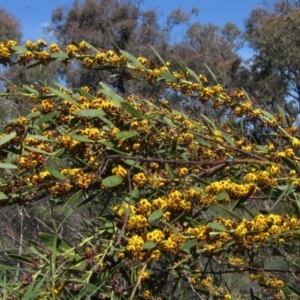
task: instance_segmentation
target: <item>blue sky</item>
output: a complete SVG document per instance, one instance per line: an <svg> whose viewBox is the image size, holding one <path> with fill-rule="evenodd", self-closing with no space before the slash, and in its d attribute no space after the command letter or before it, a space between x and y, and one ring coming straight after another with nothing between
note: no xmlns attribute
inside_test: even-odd
<svg viewBox="0 0 300 300"><path fill-rule="evenodd" d="M267 1L261 0L184 0L144 0L142 7L145 8L156 8L161 17L166 17L173 9L180 8L184 9L186 12L190 12L194 6L199 8L199 12L198 16L193 18L194 21L198 21L204 24L211 23L218 25L222 27L226 22L230 22L235 23L238 27L242 29L244 24L244 20L248 17L252 9L263 6L267 3L271 4L272 0ZM73 0L46 0L42 1L34 0L0 0L0 7L4 8L15 16L21 21L24 39L26 40L31 39L35 40L39 38L43 38L42 27L51 21L51 11L59 5L71 7ZM245 47L240 50L240 54L246 58L250 56L252 52L250 48Z"/></svg>

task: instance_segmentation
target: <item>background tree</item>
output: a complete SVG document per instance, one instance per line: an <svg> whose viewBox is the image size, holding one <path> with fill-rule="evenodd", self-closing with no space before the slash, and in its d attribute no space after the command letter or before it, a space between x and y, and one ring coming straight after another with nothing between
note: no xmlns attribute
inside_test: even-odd
<svg viewBox="0 0 300 300"><path fill-rule="evenodd" d="M249 93L265 102L268 107L273 109L278 105L286 107L287 111L294 114L300 112L300 59L299 55L300 33L300 14L298 1L276 1L272 8L261 8L253 10L246 22L246 28L245 37L252 47L256 52L255 56L251 60L249 65L251 73L249 80L250 84L246 85Z"/></svg>
<svg viewBox="0 0 300 300"><path fill-rule="evenodd" d="M166 60L175 65L178 61L199 73L210 75L204 64L205 62L216 75L217 79L227 87L235 88L240 84L237 72L241 65L241 58L236 54L236 50L241 46L241 33L234 24L226 24L222 29L211 24L205 25L198 22L192 22L192 17L197 15L198 11L195 7L190 13L175 8L165 20L160 18L155 10L142 10L140 1L128 0L124 1L116 0L112 1L100 0L86 0L82 2L75 0L71 8L59 7L52 12L52 21L47 30L50 35L55 37L61 45L65 45L75 40L83 39L101 49L120 48L137 56L144 56L157 62L157 57L150 47L154 47ZM84 71L78 63L73 63L73 65L63 69L62 73L66 76L66 81L73 86L80 86L85 85L96 86L100 80L104 80L121 91L152 94L161 94L157 91L164 91L159 83L145 91L139 89L144 88L139 84L130 85L128 81L125 88L122 76L126 76L121 69L118 73L120 75L114 78L108 77L109 73L93 69ZM161 95L180 103L183 97L179 92ZM176 29L179 24L183 29L180 35L176 34Z"/></svg>
<svg viewBox="0 0 300 300"><path fill-rule="evenodd" d="M19 21L11 14L4 9L0 7L0 37L1 41L14 40L18 42L21 42L22 35L21 30L21 25ZM2 104L4 101L5 105L0 105L0 127L7 123L12 117L12 115L17 113L17 106L2 99ZM6 67L4 66L0 66L0 90L4 89L7 82L7 77L5 73Z"/></svg>

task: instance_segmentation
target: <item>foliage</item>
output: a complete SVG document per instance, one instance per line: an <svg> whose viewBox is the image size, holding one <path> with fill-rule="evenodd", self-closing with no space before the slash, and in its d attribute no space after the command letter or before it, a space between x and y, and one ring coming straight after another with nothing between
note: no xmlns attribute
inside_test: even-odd
<svg viewBox="0 0 300 300"><path fill-rule="evenodd" d="M260 8L253 10L246 22L246 31L245 36L257 54L253 59L251 63L253 84L251 89L256 96L262 98L270 107L274 108L278 105L283 105L284 99L288 99L286 107L290 111L299 113L300 88L299 81L299 56L298 52L299 40L299 28L300 20L299 1L276 1L272 9Z"/></svg>
<svg viewBox="0 0 300 300"><path fill-rule="evenodd" d="M185 12L180 9L176 9L163 19L155 9L143 10L141 1L129 0L116 0L112 1L100 0L86 0L84 1L75 1L71 7L58 6L52 13L52 21L47 29L48 33L56 38L59 45L66 46L74 41L84 40L98 49L120 49L125 50L136 56L143 56L158 62L156 57L150 46L154 47L164 58L174 64L178 62L198 72L209 74L204 64L208 65L216 75L218 80L233 89L239 86L240 78L236 75L242 59L234 52L241 46L241 33L234 24L228 23L223 28L210 24L206 25L193 21L193 17L199 12L196 8L190 13ZM73 87L78 87L84 85L94 88L99 82L107 82L124 95L131 92L145 95L162 94L166 97L167 92L161 85L155 85L147 88L143 85L124 80L123 70L114 70L114 78L103 69L83 69L75 63L70 67L62 69L68 84ZM180 98L173 93L167 96L174 102ZM182 33L178 34L179 29Z"/></svg>
<svg viewBox="0 0 300 300"><path fill-rule="evenodd" d="M173 109L166 99L148 98L134 94L124 97L104 82L94 94L86 87L69 89L60 85L39 87L26 85L1 94L9 99L28 98L35 104L27 117L19 117L6 126L0 140L1 174L0 198L2 207L24 207L47 200L50 220L52 207L58 207L63 218L58 222L52 219L52 233L39 232L36 239L24 242L19 251L6 251L7 262L2 263L1 276L2 297L8 299L174 299L240 299L244 298L261 299L266 296L276 299L294 299L299 293L298 267L300 218L299 193L299 131L293 124L294 120L281 107L276 114L261 107L241 89L229 93L219 84L209 86L206 77L182 65L178 70L159 56L158 63L143 57L137 58L125 51L98 50L84 41L68 45L64 51L55 44L35 43L29 41L23 46L17 46L13 40L1 43L0 62L6 65L16 62L30 67L54 62L69 63L72 59L86 68L125 69L127 80L141 81L146 85L163 84L166 89L191 97L215 110L225 109L228 114L221 122L194 110L182 111ZM60 234L73 211L96 204L90 216L82 219L86 230L79 230L77 239ZM265 129L263 137L255 140L243 126L246 119ZM14 260L23 264L13 264Z"/></svg>

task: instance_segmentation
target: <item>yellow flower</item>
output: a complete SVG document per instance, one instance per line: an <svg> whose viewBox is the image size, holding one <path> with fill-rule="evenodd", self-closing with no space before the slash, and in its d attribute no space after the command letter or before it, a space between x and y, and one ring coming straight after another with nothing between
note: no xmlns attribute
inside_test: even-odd
<svg viewBox="0 0 300 300"><path fill-rule="evenodd" d="M50 52L52 53L56 53L61 51L58 45L54 43L53 43L49 45Z"/></svg>
<svg viewBox="0 0 300 300"><path fill-rule="evenodd" d="M142 281L149 278L150 276L148 272L146 271L139 271L138 274L138 276Z"/></svg>
<svg viewBox="0 0 300 300"><path fill-rule="evenodd" d="M116 166L118 167L115 167L112 169L112 173L121 177L125 177L127 174L127 170L120 165Z"/></svg>
<svg viewBox="0 0 300 300"><path fill-rule="evenodd" d="M297 148L300 147L300 140L296 138L293 138L291 141L292 146L293 148Z"/></svg>
<svg viewBox="0 0 300 300"><path fill-rule="evenodd" d="M184 168L180 168L178 172L178 174L181 178L182 177L188 174L189 170L187 168L183 167Z"/></svg>
<svg viewBox="0 0 300 300"><path fill-rule="evenodd" d="M148 233L147 232L146 239L147 237L147 241L152 241L156 243L160 243L165 237L164 233L160 230L158 229L156 229L152 231Z"/></svg>
<svg viewBox="0 0 300 300"><path fill-rule="evenodd" d="M144 242L143 238L137 235L133 235L132 237L128 239L128 242L126 248L129 251L134 252L132 253L137 254L140 250L141 252Z"/></svg>
<svg viewBox="0 0 300 300"><path fill-rule="evenodd" d="M147 181L147 179L145 175L143 174L145 173L139 173L133 176L133 181L136 185L141 186L145 185L145 184Z"/></svg>

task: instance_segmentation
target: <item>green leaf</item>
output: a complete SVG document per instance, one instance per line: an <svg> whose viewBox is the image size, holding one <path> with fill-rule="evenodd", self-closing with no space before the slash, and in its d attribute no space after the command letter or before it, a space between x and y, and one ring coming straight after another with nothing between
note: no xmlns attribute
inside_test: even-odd
<svg viewBox="0 0 300 300"><path fill-rule="evenodd" d="M45 115L39 119L35 122L35 125L39 125L44 123L48 123L46 122L50 121L61 114L60 113L59 111L53 111L55 112L51 112Z"/></svg>
<svg viewBox="0 0 300 300"><path fill-rule="evenodd" d="M287 185L283 185L285 186L280 186L276 188L282 191L282 192L271 207L270 210L271 211L273 211L276 206L281 202L282 198L288 195L294 191L295 187Z"/></svg>
<svg viewBox="0 0 300 300"><path fill-rule="evenodd" d="M170 179L171 180L175 179L174 178L174 175L171 168L169 164L167 164L166 162L165 167L166 172L167 170L168 176Z"/></svg>
<svg viewBox="0 0 300 300"><path fill-rule="evenodd" d="M18 261L25 262L23 263L35 264L35 261L28 258L28 257L20 255L14 254L8 254L7 256Z"/></svg>
<svg viewBox="0 0 300 300"><path fill-rule="evenodd" d="M52 155L52 153L49 153L45 151L41 150L40 149L28 146L25 146L23 147L33 152L35 152L47 155Z"/></svg>
<svg viewBox="0 0 300 300"><path fill-rule="evenodd" d="M63 85L58 82L53 83L61 89L59 90L62 90L71 94L73 94L72 90Z"/></svg>
<svg viewBox="0 0 300 300"><path fill-rule="evenodd" d="M110 126L114 126L113 122L112 122L108 119L104 117L99 117L98 115L99 119L100 119L105 123Z"/></svg>
<svg viewBox="0 0 300 300"><path fill-rule="evenodd" d="M125 110L131 115L136 118L142 120L146 119L145 118L137 109L127 102L123 101L122 100L121 105L124 109Z"/></svg>
<svg viewBox="0 0 300 300"><path fill-rule="evenodd" d="M106 177L106 178L102 180L102 183L105 187L109 188L114 187L119 185L123 182L123 178L122 177L115 175L111 175L113 176Z"/></svg>
<svg viewBox="0 0 300 300"><path fill-rule="evenodd" d="M216 196L216 200L218 201L222 201L228 197L228 193L225 191L222 192L217 195Z"/></svg>
<svg viewBox="0 0 300 300"><path fill-rule="evenodd" d="M13 139L16 135L16 134L17 133L13 132L9 134L0 139L0 145L2 145L8 142Z"/></svg>
<svg viewBox="0 0 300 300"><path fill-rule="evenodd" d="M168 72L162 72L161 74L160 72L160 76L159 80L161 78L167 81L172 82L177 82L178 80L175 76Z"/></svg>
<svg viewBox="0 0 300 300"><path fill-rule="evenodd" d="M297 295L300 296L300 290L299 292L298 288L295 287L290 284L287 284L288 288Z"/></svg>
<svg viewBox="0 0 300 300"><path fill-rule="evenodd" d="M221 132L222 136L226 142L227 142L233 147L235 147L235 143L234 142L227 133L223 132Z"/></svg>
<svg viewBox="0 0 300 300"><path fill-rule="evenodd" d="M56 157L60 157L63 153L64 155L65 149L66 148L61 148L63 149L60 149L53 154L55 158Z"/></svg>
<svg viewBox="0 0 300 300"><path fill-rule="evenodd" d="M135 131L123 131L118 133L117 133L116 137L119 139L126 139L131 138L139 134Z"/></svg>
<svg viewBox="0 0 300 300"><path fill-rule="evenodd" d="M216 77L212 71L207 64L204 64L207 69L212 77L216 83L217 85L218 83L217 78Z"/></svg>
<svg viewBox="0 0 300 300"><path fill-rule="evenodd" d="M225 207L221 205L218 206L230 215L240 221L242 220L242 218L230 210Z"/></svg>
<svg viewBox="0 0 300 300"><path fill-rule="evenodd" d="M163 119L164 122L170 127L174 127L175 126L171 119L167 118L169 117L164 116Z"/></svg>
<svg viewBox="0 0 300 300"><path fill-rule="evenodd" d="M50 56L51 58L56 60L59 61L66 59L70 58L69 57L67 53L62 52L58 52L56 53L52 53Z"/></svg>
<svg viewBox="0 0 300 300"><path fill-rule="evenodd" d="M38 140L46 141L50 141L47 137L40 135L35 135L27 134L26 138L32 138Z"/></svg>
<svg viewBox="0 0 300 300"><path fill-rule="evenodd" d="M152 249L156 247L157 243L156 243L152 241L148 241L144 243L142 249L147 250L148 250Z"/></svg>
<svg viewBox="0 0 300 300"><path fill-rule="evenodd" d="M191 69L187 67L186 68L186 69L195 79L198 83L201 83L199 76L197 76L197 74Z"/></svg>
<svg viewBox="0 0 300 300"><path fill-rule="evenodd" d="M282 117L284 124L287 124L286 115L286 113L283 108L278 106L277 108Z"/></svg>
<svg viewBox="0 0 300 300"><path fill-rule="evenodd" d="M26 67L26 69L30 69L40 65L43 63L40 61L35 61L37 62L33 63Z"/></svg>
<svg viewBox="0 0 300 300"><path fill-rule="evenodd" d="M73 104L77 106L79 106L79 105L70 95L66 94L63 92L59 90L55 89L51 87L48 87L49 90L55 95L64 100L66 100Z"/></svg>
<svg viewBox="0 0 300 300"><path fill-rule="evenodd" d="M198 242L197 239L192 239L194 240L191 240L187 242L180 247L180 249L186 251L184 250L188 250L192 248L197 245Z"/></svg>
<svg viewBox="0 0 300 300"><path fill-rule="evenodd" d="M123 55L136 66L139 66L144 68L143 64L139 61L138 61L136 57L135 57L131 54L126 51L122 50L120 50L120 53Z"/></svg>
<svg viewBox="0 0 300 300"><path fill-rule="evenodd" d="M265 147L260 145L256 145L256 147L260 152L264 153L268 153L268 149Z"/></svg>
<svg viewBox="0 0 300 300"><path fill-rule="evenodd" d="M177 149L177 144L178 140L179 139L175 138L172 143L170 151L170 154L174 154L175 153Z"/></svg>
<svg viewBox="0 0 300 300"><path fill-rule="evenodd" d="M107 149L109 149L117 153L124 155L128 155L128 153L121 151L117 149L116 149L114 144L108 141L104 140L100 140L97 142L99 142L107 147Z"/></svg>
<svg viewBox="0 0 300 300"><path fill-rule="evenodd" d="M80 94L82 96L86 97L89 101L93 101L95 98L95 96L94 96L86 91L87 90L81 89L74 89L74 92L76 92Z"/></svg>
<svg viewBox="0 0 300 300"><path fill-rule="evenodd" d="M166 65L166 63L165 62L160 55L155 49L154 47L150 46L153 51L157 57L161 62L165 67Z"/></svg>
<svg viewBox="0 0 300 300"><path fill-rule="evenodd" d="M64 205L62 209L61 208L61 213L65 213L67 211L71 208L74 207L82 200L83 196L83 190L80 190L78 191L70 197Z"/></svg>
<svg viewBox="0 0 300 300"><path fill-rule="evenodd" d="M15 51L15 54L22 54L28 51L28 49L24 46L15 46L10 48Z"/></svg>
<svg viewBox="0 0 300 300"><path fill-rule="evenodd" d="M201 118L202 118L212 125L213 128L216 129L216 127L213 121L209 118L203 114L201 114Z"/></svg>
<svg viewBox="0 0 300 300"><path fill-rule="evenodd" d="M281 158L286 164L290 169L295 170L299 175L299 167L298 169L297 165L294 164L293 161L286 157L282 156Z"/></svg>
<svg viewBox="0 0 300 300"><path fill-rule="evenodd" d="M257 296L255 296L252 288L250 288L250 294L251 300L263 300Z"/></svg>
<svg viewBox="0 0 300 300"><path fill-rule="evenodd" d="M32 94L38 95L39 93L39 92L27 85L23 85L24 88L29 92L34 93Z"/></svg>
<svg viewBox="0 0 300 300"><path fill-rule="evenodd" d="M228 231L223 225L216 223L211 222L207 224L211 227L211 228L215 230L225 232L223 231Z"/></svg>
<svg viewBox="0 0 300 300"><path fill-rule="evenodd" d="M276 118L274 117L275 116L270 113L264 110L261 110L262 114L268 118L270 120L276 120Z"/></svg>
<svg viewBox="0 0 300 300"><path fill-rule="evenodd" d="M102 82L100 82L100 83L102 87L101 92L102 92L110 98L110 99L116 107L119 107L122 100L122 99L119 95L115 93L113 89L112 89L106 84Z"/></svg>
<svg viewBox="0 0 300 300"><path fill-rule="evenodd" d="M53 235L47 233L41 232L39 232L38 235L40 239L49 250L54 251L53 246L55 246L57 250L59 248L65 250L65 251L70 249L72 248L69 244ZM56 245L53 244L56 242Z"/></svg>
<svg viewBox="0 0 300 300"><path fill-rule="evenodd" d="M162 209L158 209L156 210L148 217L148 221L151 222L155 221L163 216L164 211Z"/></svg>
<svg viewBox="0 0 300 300"><path fill-rule="evenodd" d="M198 142L202 145L204 146L208 146L208 142L203 138L201 137L196 137L197 142Z"/></svg>
<svg viewBox="0 0 300 300"><path fill-rule="evenodd" d="M5 200L9 198L2 192L0 192L0 200Z"/></svg>
<svg viewBox="0 0 300 300"><path fill-rule="evenodd" d="M0 169L16 169L19 168L15 165L8 163L0 163Z"/></svg>
<svg viewBox="0 0 300 300"><path fill-rule="evenodd" d="M72 135L70 135L70 137L71 139L86 143L94 143L94 140L90 139L89 138L74 134Z"/></svg>
<svg viewBox="0 0 300 300"><path fill-rule="evenodd" d="M38 236L42 242L49 250L54 251L53 246L56 239L57 238L53 235L42 232L40 232L39 231Z"/></svg>
<svg viewBox="0 0 300 300"><path fill-rule="evenodd" d="M90 118L97 117L101 117L105 116L105 112L103 110L93 109L84 109L80 110L77 110L72 113L78 116L85 117L92 117Z"/></svg>
<svg viewBox="0 0 300 300"><path fill-rule="evenodd" d="M46 166L45 168L53 177L57 179L62 180L66 179L67 178L56 169L55 168Z"/></svg>

